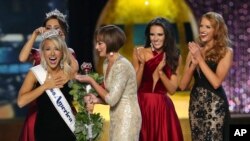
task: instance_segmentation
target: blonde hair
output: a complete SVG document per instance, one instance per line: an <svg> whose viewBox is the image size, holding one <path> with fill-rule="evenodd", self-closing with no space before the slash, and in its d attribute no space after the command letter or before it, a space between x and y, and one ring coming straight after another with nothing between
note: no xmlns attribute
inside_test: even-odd
<svg viewBox="0 0 250 141"><path fill-rule="evenodd" d="M213 46L211 50L207 51L205 56L206 60L211 60L217 62L219 62L225 55L227 51L227 47L230 47L231 43L231 42L228 35L228 30L223 18L221 14L214 12L207 12L201 17L200 22L204 18L210 21L212 26L214 29L214 37L213 35L214 42ZM198 39L198 41L202 46L202 43L200 39Z"/></svg>
<svg viewBox="0 0 250 141"><path fill-rule="evenodd" d="M69 77L71 77L71 71L72 69L70 65L71 65L71 62L70 55L69 51L65 42L65 40L64 40L59 36L52 36L50 37L49 37L43 40L40 45L41 57L41 64L46 70L47 68L47 63L44 56L44 52L42 51L44 51L45 41L50 41L54 43L59 49L62 52L63 56L62 54L62 59L60 61L60 65L64 66L62 68L65 74Z"/></svg>

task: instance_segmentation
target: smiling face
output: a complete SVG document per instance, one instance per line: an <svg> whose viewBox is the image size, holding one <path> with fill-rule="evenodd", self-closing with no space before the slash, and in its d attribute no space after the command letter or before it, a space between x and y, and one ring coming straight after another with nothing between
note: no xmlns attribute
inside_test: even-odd
<svg viewBox="0 0 250 141"><path fill-rule="evenodd" d="M200 23L199 30L199 34L200 40L204 43L208 43L213 41L214 35L214 27L213 27L211 22L206 18L202 18Z"/></svg>
<svg viewBox="0 0 250 141"><path fill-rule="evenodd" d="M105 57L107 53L106 54L107 47L105 43L103 41L97 40L95 46L96 49L99 54L100 57Z"/></svg>
<svg viewBox="0 0 250 141"><path fill-rule="evenodd" d="M163 48L165 37L164 31L162 27L157 25L154 25L150 27L150 40L152 45L154 49L158 50L158 51L163 49Z"/></svg>
<svg viewBox="0 0 250 141"><path fill-rule="evenodd" d="M60 68L60 62L62 58L63 54L62 56L62 52L59 48L58 45L55 41L47 39L47 40L44 41L44 44L42 50L44 57L45 60L47 65L47 68L51 68L53 70L59 68Z"/></svg>

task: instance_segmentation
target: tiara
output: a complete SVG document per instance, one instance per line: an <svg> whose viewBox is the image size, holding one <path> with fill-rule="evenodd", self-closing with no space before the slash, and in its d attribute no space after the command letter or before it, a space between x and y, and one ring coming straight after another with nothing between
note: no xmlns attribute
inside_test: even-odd
<svg viewBox="0 0 250 141"><path fill-rule="evenodd" d="M48 31L47 31L42 34L41 35L41 36L43 40L54 36L59 36L59 30L52 29Z"/></svg>
<svg viewBox="0 0 250 141"><path fill-rule="evenodd" d="M56 9L48 13L46 13L46 18L48 18L52 16L56 16L62 20L65 21L67 20L65 20L67 15L65 15L58 10Z"/></svg>

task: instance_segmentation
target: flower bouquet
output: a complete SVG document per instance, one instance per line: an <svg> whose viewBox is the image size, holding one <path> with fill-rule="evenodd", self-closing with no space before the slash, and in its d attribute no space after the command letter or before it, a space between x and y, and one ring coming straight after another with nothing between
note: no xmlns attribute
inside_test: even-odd
<svg viewBox="0 0 250 141"><path fill-rule="evenodd" d="M71 89L70 93L73 97L75 104L76 110L77 112L75 116L76 117L75 128L74 134L75 134L77 141L94 141L98 140L99 137L102 130L104 120L100 113L92 113L88 112L85 106L86 104L84 100L84 97L91 93L97 96L98 95L96 91L92 88L90 84L84 83L82 83L76 80L72 80L69 84L69 86ZM97 82L100 84L103 82L103 76L99 75L99 74L92 71L92 67L91 63L88 63L84 62L81 66L81 74L89 75L91 77Z"/></svg>

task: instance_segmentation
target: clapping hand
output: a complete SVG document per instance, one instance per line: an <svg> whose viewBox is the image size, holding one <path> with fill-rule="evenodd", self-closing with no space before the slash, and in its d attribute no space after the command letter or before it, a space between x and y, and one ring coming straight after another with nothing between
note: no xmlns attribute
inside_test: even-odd
<svg viewBox="0 0 250 141"><path fill-rule="evenodd" d="M160 63L158 64L157 69L158 71L162 71L162 70L166 64L166 54L164 53L163 57Z"/></svg>
<svg viewBox="0 0 250 141"><path fill-rule="evenodd" d="M166 64L166 57L165 52L161 61L158 65L153 74L153 79L156 83L159 79L161 73L162 74L163 71L162 71L164 67Z"/></svg>
<svg viewBox="0 0 250 141"><path fill-rule="evenodd" d="M140 47L136 48L136 56L140 64L144 64L145 62L145 57L143 51L144 48L143 47Z"/></svg>
<svg viewBox="0 0 250 141"><path fill-rule="evenodd" d="M193 42L189 42L188 45L189 50L192 56L192 63L194 64L198 64L198 60L202 59L201 48L197 43Z"/></svg>

